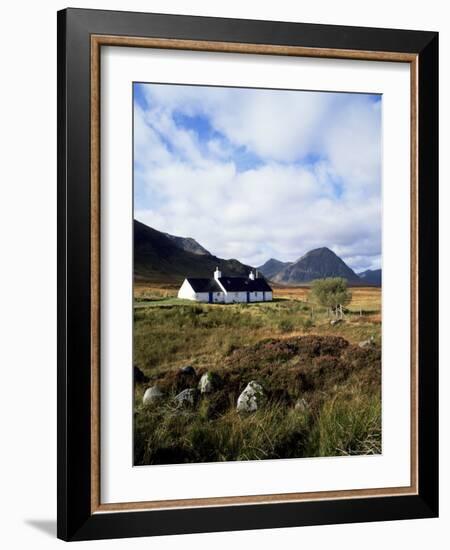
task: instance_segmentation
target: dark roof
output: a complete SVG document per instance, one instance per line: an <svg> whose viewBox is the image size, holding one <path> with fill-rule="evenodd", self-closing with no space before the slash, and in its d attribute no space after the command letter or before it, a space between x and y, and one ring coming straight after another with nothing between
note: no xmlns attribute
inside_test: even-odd
<svg viewBox="0 0 450 550"><path fill-rule="evenodd" d="M192 278L188 277L187 280L195 292L223 292L223 291L214 279L210 278Z"/></svg>
<svg viewBox="0 0 450 550"><path fill-rule="evenodd" d="M265 279L257 278L253 280L249 278L233 277L222 277L218 280L226 290L232 292L243 292L248 291L252 292L259 291L271 291L272 289L268 284Z"/></svg>

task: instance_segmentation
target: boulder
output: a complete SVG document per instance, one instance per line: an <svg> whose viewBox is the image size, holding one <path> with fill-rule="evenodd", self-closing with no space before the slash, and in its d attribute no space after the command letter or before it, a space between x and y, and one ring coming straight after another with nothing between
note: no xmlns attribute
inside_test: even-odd
<svg viewBox="0 0 450 550"><path fill-rule="evenodd" d="M295 409L296 410L300 412L304 412L308 411L309 407L309 406L307 402L304 398L301 398L297 400L294 407Z"/></svg>
<svg viewBox="0 0 450 550"><path fill-rule="evenodd" d="M174 397L177 407L193 407L195 404L197 396L197 390L195 389L189 388L182 391Z"/></svg>
<svg viewBox="0 0 450 550"><path fill-rule="evenodd" d="M359 342L358 346L361 348L365 348L373 346L375 344L375 340L373 335L367 340Z"/></svg>
<svg viewBox="0 0 450 550"><path fill-rule="evenodd" d="M255 381L250 381L246 387L240 395L237 402L237 412L254 412L260 408L265 400L265 396L264 391L261 385Z"/></svg>
<svg viewBox="0 0 450 550"><path fill-rule="evenodd" d="M212 392L217 389L219 384L220 380L217 374L210 372L205 372L202 376L199 382L198 387L201 394L207 394Z"/></svg>
<svg viewBox="0 0 450 550"><path fill-rule="evenodd" d="M186 375L191 376L195 376L196 373L194 368L190 365L185 366L180 368L180 373Z"/></svg>
<svg viewBox="0 0 450 550"><path fill-rule="evenodd" d="M333 319L330 321L330 325L333 326L337 325L343 322L343 320L341 319Z"/></svg>
<svg viewBox="0 0 450 550"><path fill-rule="evenodd" d="M164 395L163 393L158 386L150 386L145 392L143 398L143 404L146 406L150 405L161 399Z"/></svg>

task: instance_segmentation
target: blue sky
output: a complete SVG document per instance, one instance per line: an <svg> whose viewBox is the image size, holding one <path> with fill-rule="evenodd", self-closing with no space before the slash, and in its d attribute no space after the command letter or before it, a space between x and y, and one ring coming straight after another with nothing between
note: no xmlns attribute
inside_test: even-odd
<svg viewBox="0 0 450 550"><path fill-rule="evenodd" d="M231 88L134 83L134 168L135 218L159 230L195 239L217 256L236 259L257 266L272 257L285 261L293 261L312 248L329 246L356 270L379 267L381 263L381 95Z"/></svg>

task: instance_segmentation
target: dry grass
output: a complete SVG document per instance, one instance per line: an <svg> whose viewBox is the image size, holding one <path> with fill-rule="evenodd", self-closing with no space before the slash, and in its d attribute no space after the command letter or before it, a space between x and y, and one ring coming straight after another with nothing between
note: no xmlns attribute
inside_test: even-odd
<svg viewBox="0 0 450 550"><path fill-rule="evenodd" d="M352 301L348 308L354 311L358 311L361 309L371 311L381 311L381 289L374 287L350 287L352 294ZM142 282L136 282L134 286L134 295L136 299L157 299L170 298L177 297L178 287L173 285L168 285L162 284L158 285L154 283L150 284ZM273 285L274 299L292 300L310 303L310 288L305 286L289 286Z"/></svg>
<svg viewBox="0 0 450 550"><path fill-rule="evenodd" d="M135 459L137 464L155 463L284 458L295 456L328 456L342 454L365 454L379 452L381 447L380 355L381 343L381 289L360 287L351 289L354 296L343 323L332 326L325 309L309 302L309 289L302 287L275 288L274 302L251 304L200 304L176 299L176 289L152 285L136 284L135 291L134 357L136 365L150 378L149 384L159 383L168 397L158 409L144 409L141 405L145 385L137 384L135 390ZM197 384L199 376L208 370L220 374L224 386L212 396L200 399L197 409L180 413L174 410L171 399L176 392ZM265 409L250 417L241 417L235 413L236 397L251 379L261 380L270 399ZM316 356L297 351L292 356L292 342L299 338L329 337L342 337L349 343L338 352L320 353ZM179 379L179 368L188 364L194 366L197 374L193 381ZM368 351L359 350L357 342L375 337L375 347ZM301 413L293 406L297 398L307 398L310 407Z"/></svg>
<svg viewBox="0 0 450 550"><path fill-rule="evenodd" d="M351 287L350 290L352 294L352 300L348 308L354 311L359 312L360 309L370 311L381 311L381 288L371 287ZM309 295L310 293L310 288L304 287L274 286L274 298L277 298L302 301L308 303L313 303Z"/></svg>
<svg viewBox="0 0 450 550"><path fill-rule="evenodd" d="M195 408L179 410L174 405L173 397L184 388L196 388L204 370L200 368L194 375L173 370L154 374L151 384L157 383L166 397L154 407L142 407L141 402L143 386L138 384L136 391L136 417L135 460L137 464L305 457L379 453L381 449L380 346L363 349L350 345L342 338L333 336L321 337L312 335L287 339L270 339L236 350L215 368L215 392L206 396L200 396ZM244 415L236 413L236 399L249 380L257 380L265 390L266 403L254 414ZM300 397L306 405L300 409L294 405Z"/></svg>

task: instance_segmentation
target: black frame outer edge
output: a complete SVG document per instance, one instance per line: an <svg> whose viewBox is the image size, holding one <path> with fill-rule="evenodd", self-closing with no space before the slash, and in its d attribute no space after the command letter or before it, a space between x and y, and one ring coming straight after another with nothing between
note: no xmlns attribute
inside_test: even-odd
<svg viewBox="0 0 450 550"><path fill-rule="evenodd" d="M76 9L58 11L58 198L58 447L58 509L57 536L64 540L78 540L268 528L435 517L438 513L438 346L438 268L438 210L438 33L430 32L289 23ZM238 42L377 51L389 51L419 54L419 336L419 364L427 368L419 368L419 495L214 507L90 514L90 501L90 263L90 150L90 34L105 34Z"/></svg>
<svg viewBox="0 0 450 550"><path fill-rule="evenodd" d="M65 305L66 267L65 257L66 253L65 209L66 199L66 189L65 182L66 178L65 161L66 153L65 92L66 88L65 81L66 72L65 53L66 18L64 13L58 13L57 43L57 66L58 70L57 81L57 184L57 313L57 398L58 402L57 415L57 431L58 435L57 450L58 459L57 472L57 537L66 539L67 533L67 509L65 503L66 495L66 468L67 458L65 441L67 432L66 427L65 395L66 379L65 345L66 335Z"/></svg>
<svg viewBox="0 0 450 550"><path fill-rule="evenodd" d="M439 402L438 381L439 377L438 336L439 311L438 290L439 277L438 266L439 227L438 220L438 177L439 161L438 140L439 130L438 103L439 99L438 80L438 36L436 32L432 39L419 54L419 101L418 107L419 153L418 157L419 169L419 202L418 207L419 227L419 388L419 493L437 516L439 505L438 493L439 461L438 443L439 437Z"/></svg>

